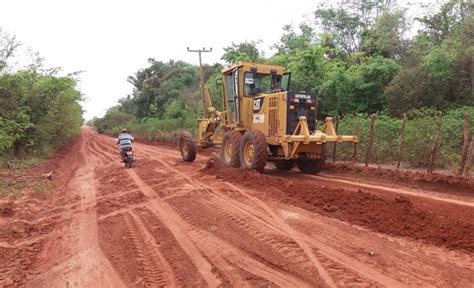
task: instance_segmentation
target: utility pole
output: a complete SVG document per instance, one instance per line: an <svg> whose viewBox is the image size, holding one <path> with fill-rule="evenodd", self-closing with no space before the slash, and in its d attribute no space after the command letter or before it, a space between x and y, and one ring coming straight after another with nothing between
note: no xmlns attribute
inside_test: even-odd
<svg viewBox="0 0 474 288"><path fill-rule="evenodd" d="M204 83L204 73L201 56L201 53L206 52L212 52L212 48L211 48L207 50L205 48L193 50L188 47L187 46L187 51L190 52L197 52L199 56L199 60L200 82L200 89L202 100L202 105L204 116L204 118L208 118L205 98Z"/></svg>

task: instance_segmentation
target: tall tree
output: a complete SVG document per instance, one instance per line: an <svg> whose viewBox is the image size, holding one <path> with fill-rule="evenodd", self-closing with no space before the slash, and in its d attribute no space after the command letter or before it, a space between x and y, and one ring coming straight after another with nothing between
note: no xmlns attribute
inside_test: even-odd
<svg viewBox="0 0 474 288"><path fill-rule="evenodd" d="M366 32L361 41L361 51L365 52L369 55L377 55L398 60L401 58L408 46L408 41L403 39L404 35L408 28L405 18L405 11L401 10L383 13L376 20L376 24Z"/></svg>
<svg viewBox="0 0 474 288"><path fill-rule="evenodd" d="M229 46L224 48L223 47L224 53L221 59L228 63L235 63L241 61L253 62L257 62L262 61L263 57L257 47L261 42L261 40L258 41L246 41L242 43L238 44L233 43Z"/></svg>
<svg viewBox="0 0 474 288"><path fill-rule="evenodd" d="M425 26L424 32L432 38L435 42L439 43L448 36L450 32L469 15L471 14L474 4L472 1L455 0L450 0L448 3L444 4L438 12L432 15L424 16L416 19Z"/></svg>
<svg viewBox="0 0 474 288"><path fill-rule="evenodd" d="M12 58L17 50L17 48L22 44L16 40L16 36L15 35L11 35L6 32L5 33L1 27L0 28L0 73L8 67L8 60Z"/></svg>

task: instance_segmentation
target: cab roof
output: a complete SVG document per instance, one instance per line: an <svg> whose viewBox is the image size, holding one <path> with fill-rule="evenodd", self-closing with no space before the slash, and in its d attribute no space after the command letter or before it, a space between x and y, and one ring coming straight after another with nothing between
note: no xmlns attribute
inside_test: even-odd
<svg viewBox="0 0 474 288"><path fill-rule="evenodd" d="M241 68L245 71L254 71L260 73L270 74L273 73L281 75L282 74L286 71L286 68L282 66L276 65L265 64L246 62L239 62L223 69L221 74L227 74L237 68Z"/></svg>

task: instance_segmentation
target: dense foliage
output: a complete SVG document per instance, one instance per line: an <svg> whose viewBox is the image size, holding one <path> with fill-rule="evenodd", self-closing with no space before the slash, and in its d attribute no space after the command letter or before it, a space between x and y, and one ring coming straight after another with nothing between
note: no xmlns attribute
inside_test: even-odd
<svg viewBox="0 0 474 288"><path fill-rule="evenodd" d="M416 167L422 167L428 165L428 155L435 136L437 111L433 109L423 109L419 110L411 110L407 115L407 120L404 132L402 162L409 163ZM462 150L463 116L466 113L474 117L474 107L465 107L451 110L450 110L443 116L440 143L440 151L436 157L437 167L442 167L455 170L459 165ZM377 114L375 122L375 135L371 161L375 163L390 163L394 164L398 161L400 140L400 132L403 120L402 119L390 117L384 114ZM370 124L370 120L366 115L360 114L355 115L348 115L340 120L338 132L342 134L355 134L358 125L360 136L359 152L356 161L365 162ZM339 144L337 150L337 160L351 160L353 151L352 146L345 144ZM474 135L474 127L470 126L470 135ZM331 145L328 149L329 155L333 151Z"/></svg>
<svg viewBox="0 0 474 288"><path fill-rule="evenodd" d="M446 117L442 144L449 147L449 151L441 151L448 166L457 161L462 139L462 111L474 119L474 99L472 75L474 48L474 17L471 13L473 6L469 1L452 0L442 6L434 13L427 12L415 21L423 27L414 35L407 7L396 6L395 1L385 0L380 1L359 0L355 1L340 1L338 5L325 4L314 7L313 20L302 23L296 28L286 24L279 42L273 45L274 55L267 57L258 48L260 41L248 41L227 46L221 59L229 64L241 61L263 62L284 65L292 72L292 90L315 92L320 98L318 118L322 119L326 116L340 115L342 131L352 133L356 119L361 122L362 134L367 128L368 114L378 113L377 155L374 160L379 162L395 158L393 144L397 140L402 113L408 113L410 120L407 129L407 142L414 143L412 150L407 152L405 160L418 165L426 164L426 151L431 142L433 126L432 111L443 111ZM124 125L151 139L162 137L170 138L169 133L182 129L195 129L197 123L192 120L201 113L198 67L179 61L160 62L150 59L150 66L137 72L128 79L134 86L133 93L120 100L120 105L110 109L104 117L93 121L100 131L115 131ZM222 65L205 66L207 84L212 92L214 103L219 101L219 91L215 83ZM362 151L365 146L363 136Z"/></svg>
<svg viewBox="0 0 474 288"><path fill-rule="evenodd" d="M65 143L77 134L82 123L82 109L79 103L82 94L76 89L76 81L71 77L60 77L55 75L56 69L46 70L42 69L40 59L33 64L27 69L13 72L8 62L14 54L15 50L19 45L14 38L0 30L0 153L3 164L11 165L13 160L33 156L45 156Z"/></svg>

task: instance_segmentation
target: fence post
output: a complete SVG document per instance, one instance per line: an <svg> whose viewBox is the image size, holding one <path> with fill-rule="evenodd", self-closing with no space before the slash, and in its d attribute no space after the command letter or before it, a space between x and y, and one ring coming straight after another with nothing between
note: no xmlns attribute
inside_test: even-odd
<svg viewBox="0 0 474 288"><path fill-rule="evenodd" d="M366 153L365 162L365 166L367 167L371 157L372 148L375 134L375 120L376 116L377 115L373 114L369 117L371 117L371 121L369 135L369 140L367 149Z"/></svg>
<svg viewBox="0 0 474 288"><path fill-rule="evenodd" d="M357 136L358 142L354 143L354 147L353 154L351 157L352 166L353 164L354 166L357 157L358 155L358 145L360 141L360 122L358 118L355 127L355 135Z"/></svg>
<svg viewBox="0 0 474 288"><path fill-rule="evenodd" d="M428 167L427 172L429 174L433 173L436 155L437 153L441 131L442 123L442 112L438 112L436 132L433 144L430 151Z"/></svg>
<svg viewBox="0 0 474 288"><path fill-rule="evenodd" d="M464 170L465 175L468 175L472 164L472 159L474 152L474 136L473 134L469 147L469 152L467 160L467 163L465 171Z"/></svg>
<svg viewBox="0 0 474 288"><path fill-rule="evenodd" d="M460 167L458 173L459 175L463 175L465 169L469 151L469 117L468 113L464 113L464 120L463 145L463 150L461 158Z"/></svg>
<svg viewBox="0 0 474 288"><path fill-rule="evenodd" d="M405 112L403 115L403 119L402 126L401 126L399 139L400 141L399 145L398 160L396 169L399 169L401 160L402 158L403 150L403 146L404 132L407 120L407 117Z"/></svg>
<svg viewBox="0 0 474 288"><path fill-rule="evenodd" d="M333 157L332 162L335 163L336 161L336 153L337 141L335 142L333 142L333 155L332 155ZM335 130L335 131L337 135L339 123L340 117L338 114L336 117Z"/></svg>

